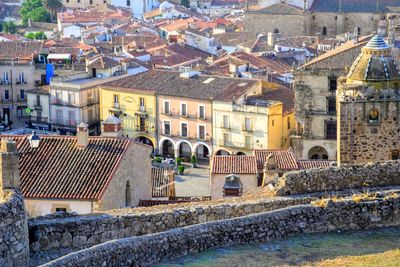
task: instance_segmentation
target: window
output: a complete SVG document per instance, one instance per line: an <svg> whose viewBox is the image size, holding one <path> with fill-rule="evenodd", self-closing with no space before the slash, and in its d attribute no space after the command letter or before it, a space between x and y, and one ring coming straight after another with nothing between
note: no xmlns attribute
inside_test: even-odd
<svg viewBox="0 0 400 267"><path fill-rule="evenodd" d="M273 119L271 123L272 125L273 127L274 125L274 121Z"/></svg>
<svg viewBox="0 0 400 267"><path fill-rule="evenodd" d="M230 137L229 133L223 133L223 142L225 146L229 144L228 143L230 142Z"/></svg>
<svg viewBox="0 0 400 267"><path fill-rule="evenodd" d="M93 0L91 0L89 1L90 5L93 5Z"/></svg>
<svg viewBox="0 0 400 267"><path fill-rule="evenodd" d="M92 122L93 116L93 110L91 109L88 110L88 115L87 122L90 123Z"/></svg>
<svg viewBox="0 0 400 267"><path fill-rule="evenodd" d="M188 124L186 123L181 123L181 137L188 137Z"/></svg>
<svg viewBox="0 0 400 267"><path fill-rule="evenodd" d="M170 135L171 133L171 126L169 121L164 121L163 124L163 133L166 135Z"/></svg>
<svg viewBox="0 0 400 267"><path fill-rule="evenodd" d="M19 75L18 79L19 83L25 83L25 77L23 72L20 72Z"/></svg>
<svg viewBox="0 0 400 267"><path fill-rule="evenodd" d="M61 124L62 124L63 116L63 111L61 110L56 110L56 123Z"/></svg>
<svg viewBox="0 0 400 267"><path fill-rule="evenodd" d="M203 125L199 125L198 128L198 139L203 140L207 139L206 138L206 127Z"/></svg>
<svg viewBox="0 0 400 267"><path fill-rule="evenodd" d="M73 126L77 125L76 124L76 120L75 122L76 117L75 115L75 111L68 111L68 125Z"/></svg>
<svg viewBox="0 0 400 267"><path fill-rule="evenodd" d="M69 92L68 95L68 103L72 105L75 104L75 96L73 92Z"/></svg>
<svg viewBox="0 0 400 267"><path fill-rule="evenodd" d="M139 98L139 102L140 104L139 109L141 112L145 112L145 98L141 97Z"/></svg>
<svg viewBox="0 0 400 267"><path fill-rule="evenodd" d="M8 72L4 72L3 75L3 82L4 84L8 84L9 81L8 76Z"/></svg>
<svg viewBox="0 0 400 267"><path fill-rule="evenodd" d="M338 77L332 76L328 78L329 87L329 91L336 91L337 89L337 78Z"/></svg>
<svg viewBox="0 0 400 267"><path fill-rule="evenodd" d="M20 99L23 100L25 99L25 90L24 89L20 89Z"/></svg>
<svg viewBox="0 0 400 267"><path fill-rule="evenodd" d="M77 3L80 3L80 0L77 0Z"/></svg>
<svg viewBox="0 0 400 267"><path fill-rule="evenodd" d="M248 149L252 149L252 136L245 136L245 147Z"/></svg>
<svg viewBox="0 0 400 267"><path fill-rule="evenodd" d="M40 101L40 95L36 95L36 106L41 106Z"/></svg>
<svg viewBox="0 0 400 267"><path fill-rule="evenodd" d="M326 121L325 123L326 135L326 139L336 139L337 137L337 122L335 121Z"/></svg>
<svg viewBox="0 0 400 267"><path fill-rule="evenodd" d="M322 35L325 36L327 35L327 28L324 26L322 30Z"/></svg>
<svg viewBox="0 0 400 267"><path fill-rule="evenodd" d="M60 91L56 91L56 102L61 102L62 98L62 92Z"/></svg>
<svg viewBox="0 0 400 267"><path fill-rule="evenodd" d="M69 0L66 0L67 3L69 3Z"/></svg>
<svg viewBox="0 0 400 267"><path fill-rule="evenodd" d="M279 33L279 29L275 28L274 31L274 33L277 33L275 34Z"/></svg>
<svg viewBox="0 0 400 267"><path fill-rule="evenodd" d="M9 90L5 90L4 93L4 98L5 100L9 100Z"/></svg>
<svg viewBox="0 0 400 267"><path fill-rule="evenodd" d="M227 115L223 115L223 128L229 128L229 116Z"/></svg>
<svg viewBox="0 0 400 267"><path fill-rule="evenodd" d="M245 122L244 129L246 131L251 131L251 119L249 118L245 118Z"/></svg>
<svg viewBox="0 0 400 267"><path fill-rule="evenodd" d="M369 123L379 123L379 110L376 108L372 108L369 114Z"/></svg>
<svg viewBox="0 0 400 267"><path fill-rule="evenodd" d="M164 114L170 114L170 102L168 101L164 101Z"/></svg>
<svg viewBox="0 0 400 267"><path fill-rule="evenodd" d="M181 103L181 116L182 116L186 117L187 115L187 104L185 103Z"/></svg>
<svg viewBox="0 0 400 267"><path fill-rule="evenodd" d="M327 98L327 112L330 114L336 114L336 98Z"/></svg>
<svg viewBox="0 0 400 267"><path fill-rule="evenodd" d="M67 208L56 207L55 210L55 212L67 212Z"/></svg>
<svg viewBox="0 0 400 267"><path fill-rule="evenodd" d="M290 119L288 116L287 121L287 129L291 129L291 126Z"/></svg>
<svg viewBox="0 0 400 267"><path fill-rule="evenodd" d="M204 119L205 119L205 106L201 105L199 107L199 118Z"/></svg>
<svg viewBox="0 0 400 267"><path fill-rule="evenodd" d="M114 94L113 99L114 99L114 103L119 103L119 96L120 95Z"/></svg>
<svg viewBox="0 0 400 267"><path fill-rule="evenodd" d="M130 0L127 0L126 5L129 6L130 6Z"/></svg>
<svg viewBox="0 0 400 267"><path fill-rule="evenodd" d="M233 174L225 177L225 182L223 188L223 195L226 196L241 196L242 194L243 189L243 185L241 181L239 176Z"/></svg>

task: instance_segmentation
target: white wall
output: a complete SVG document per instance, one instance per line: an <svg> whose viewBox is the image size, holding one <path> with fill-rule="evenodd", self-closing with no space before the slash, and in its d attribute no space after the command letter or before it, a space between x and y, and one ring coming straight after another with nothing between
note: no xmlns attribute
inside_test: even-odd
<svg viewBox="0 0 400 267"><path fill-rule="evenodd" d="M92 213L92 202L88 201L68 200L63 200L41 199L32 199L26 198L24 199L27 212L31 216L38 216L50 214L55 205L59 205L61 206L68 205L69 209L68 212L76 212L80 214Z"/></svg>
<svg viewBox="0 0 400 267"><path fill-rule="evenodd" d="M69 26L67 26L63 28L63 37L74 37L76 38L81 37L81 27L73 25Z"/></svg>
<svg viewBox="0 0 400 267"><path fill-rule="evenodd" d="M132 10L133 15L137 18L142 18L144 13L151 11L157 7L158 7L158 4L157 0L130 0L130 6L129 6ZM111 0L111 4L115 6L122 7L128 7L127 4L127 0Z"/></svg>

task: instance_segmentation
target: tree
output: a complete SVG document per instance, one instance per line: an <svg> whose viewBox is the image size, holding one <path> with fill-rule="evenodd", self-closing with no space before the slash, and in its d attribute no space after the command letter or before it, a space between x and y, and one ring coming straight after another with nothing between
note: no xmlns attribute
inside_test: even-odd
<svg viewBox="0 0 400 267"><path fill-rule="evenodd" d="M25 35L26 38L31 39L35 39L35 34L32 32L28 33Z"/></svg>
<svg viewBox="0 0 400 267"><path fill-rule="evenodd" d="M23 3L20 10L20 14L22 18L23 22L25 26L28 24L28 20L30 19L35 22L49 22L50 20L50 15L44 7L42 1L40 0L27 0L23 2Z"/></svg>
<svg viewBox="0 0 400 267"><path fill-rule="evenodd" d="M51 22L52 20L53 22L57 15L57 11L63 8L63 4L61 0L43 0L43 3L45 7L48 11L49 12L51 17Z"/></svg>
<svg viewBox="0 0 400 267"><path fill-rule="evenodd" d="M46 40L47 38L45 34L43 33L45 32L37 32L34 34L34 38L37 40Z"/></svg>
<svg viewBox="0 0 400 267"><path fill-rule="evenodd" d="M3 24L4 32L8 33L13 34L17 32L17 27L15 23L11 21L7 22L4 22Z"/></svg>

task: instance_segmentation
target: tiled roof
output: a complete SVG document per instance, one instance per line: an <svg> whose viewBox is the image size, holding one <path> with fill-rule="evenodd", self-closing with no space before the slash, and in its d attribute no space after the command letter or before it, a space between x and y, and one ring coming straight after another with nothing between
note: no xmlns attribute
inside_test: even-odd
<svg viewBox="0 0 400 267"><path fill-rule="evenodd" d="M273 154L275 158L275 160L277 164L278 169L286 171L292 170L296 170L298 169L298 165L294 154L291 149L286 150L284 149L255 149L254 152L257 162L257 167L260 171L264 168L264 164L267 157L271 154Z"/></svg>
<svg viewBox="0 0 400 267"><path fill-rule="evenodd" d="M164 197L175 196L174 183L174 172L168 169L162 168L154 168L153 166L152 171L152 197Z"/></svg>
<svg viewBox="0 0 400 267"><path fill-rule="evenodd" d="M186 19L174 20L169 23L165 25L160 26L159 28L167 32L177 31L181 31L187 29L189 26L191 22L192 24L195 20L192 18L188 18Z"/></svg>
<svg viewBox="0 0 400 267"><path fill-rule="evenodd" d="M393 12L396 8L400 8L400 1L396 0L378 0L380 1L374 0L315 0L310 10L314 12L339 12L340 1L342 2L341 6L343 12L353 13L362 12L370 13L387 12Z"/></svg>
<svg viewBox="0 0 400 267"><path fill-rule="evenodd" d="M26 42L18 41L9 41L7 42L0 42L0 59L13 59L17 58L24 59L32 59L33 55L41 53L42 48L42 44L41 42L33 41Z"/></svg>
<svg viewBox="0 0 400 267"><path fill-rule="evenodd" d="M328 160L299 160L298 163L299 169L304 169L321 168L328 167L332 165L336 161Z"/></svg>
<svg viewBox="0 0 400 267"><path fill-rule="evenodd" d="M310 68L314 67L332 69L343 69L347 66L351 66L356 58L360 53L362 48L372 37L372 35L361 38L356 44L350 41L334 49L327 52L308 62L301 67L304 68Z"/></svg>
<svg viewBox="0 0 400 267"><path fill-rule="evenodd" d="M30 146L26 136L6 136L6 138L13 138L17 143L17 149L22 155L20 159L21 190L25 198L48 198L69 199L92 200L99 200L107 187L120 161L123 157L131 141L130 139L99 137L89 137L89 145L85 148L76 147L77 137L57 136L41 136L40 146L36 149L32 149Z"/></svg>
<svg viewBox="0 0 400 267"><path fill-rule="evenodd" d="M293 112L294 108L294 104L295 94L293 90L285 86L281 85L277 88L272 89L267 87L266 83L264 81L263 86L263 93L260 95L256 95L247 97L247 99L273 100L282 102L283 104L283 113Z"/></svg>
<svg viewBox="0 0 400 267"><path fill-rule="evenodd" d="M211 171L212 174L254 174L258 173L257 169L256 160L255 156L250 156L245 155L241 156L213 156L211 163L212 164Z"/></svg>
<svg viewBox="0 0 400 267"><path fill-rule="evenodd" d="M171 44L163 49L168 52L170 52L176 54L182 55L191 59L197 58L201 58L205 59L213 55L211 55L211 54L195 48L188 46L184 45L180 45L175 43L173 44Z"/></svg>
<svg viewBox="0 0 400 267"><path fill-rule="evenodd" d="M88 67L93 68L97 68L102 69L111 68L120 65L120 63L116 60L109 56L98 55L98 56L93 57L95 58L88 59Z"/></svg>
<svg viewBox="0 0 400 267"><path fill-rule="evenodd" d="M118 8L110 6L105 8L101 7L96 7L91 9L85 10L81 10L79 9L72 12L68 12L58 13L57 16L60 23L77 23L100 22L105 22L109 20L129 21L131 17L131 14L129 10L124 8Z"/></svg>
<svg viewBox="0 0 400 267"><path fill-rule="evenodd" d="M259 9L255 11L250 11L253 12L258 12L272 14L291 15L302 15L304 10L296 6L289 4L285 2L281 2L261 9ZM327 1L327 0L322 0L323 1ZM329 1L331 1L332 0L328 0Z"/></svg>
<svg viewBox="0 0 400 267"><path fill-rule="evenodd" d="M223 101L232 101L233 98L239 96L251 88L259 82L259 80L224 77L218 77L202 75L197 75L190 78L183 78L179 72L159 70L152 70L150 71L127 77L122 78L105 84L104 87L117 88L125 88L125 90L137 90L152 91L158 94L180 97L186 97L195 99L210 100L211 98Z"/></svg>

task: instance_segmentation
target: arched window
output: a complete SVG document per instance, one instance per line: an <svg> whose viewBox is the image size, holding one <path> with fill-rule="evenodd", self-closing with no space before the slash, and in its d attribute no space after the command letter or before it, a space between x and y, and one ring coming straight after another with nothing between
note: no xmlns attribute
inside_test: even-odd
<svg viewBox="0 0 400 267"><path fill-rule="evenodd" d="M322 32L322 35L325 36L327 35L327 29L324 25Z"/></svg>
<svg viewBox="0 0 400 267"><path fill-rule="evenodd" d="M361 29L362 28L358 27L357 28L358 35L361 35Z"/></svg>
<svg viewBox="0 0 400 267"><path fill-rule="evenodd" d="M376 108L372 108L369 113L369 123L379 123L379 110Z"/></svg>
<svg viewBox="0 0 400 267"><path fill-rule="evenodd" d="M131 190L130 183L128 180L126 184L125 195L125 203L126 201L125 205L126 207L130 207L131 205Z"/></svg>
<svg viewBox="0 0 400 267"><path fill-rule="evenodd" d="M275 28L274 31L274 33L279 33L279 29Z"/></svg>

